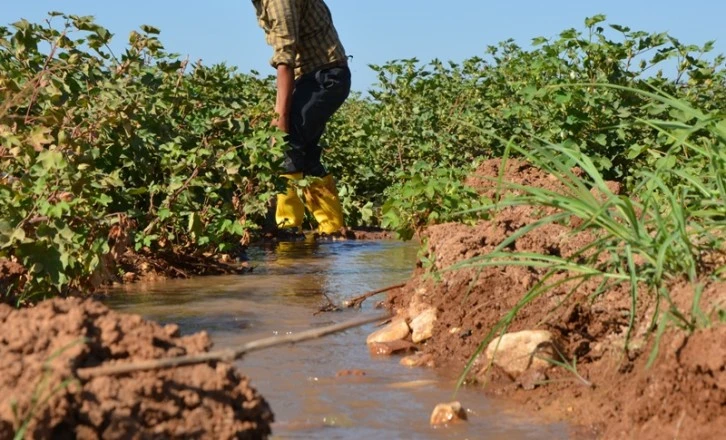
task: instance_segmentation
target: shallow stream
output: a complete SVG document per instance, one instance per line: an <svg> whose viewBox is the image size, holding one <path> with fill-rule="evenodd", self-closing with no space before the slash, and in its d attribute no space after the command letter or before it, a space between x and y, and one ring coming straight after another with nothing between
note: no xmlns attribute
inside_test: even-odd
<svg viewBox="0 0 726 440"><path fill-rule="evenodd" d="M238 366L268 401L275 414L274 439L316 438L329 439L549 439L568 438L564 424L540 424L521 417L515 409L489 400L476 390L462 390L455 396L468 410L469 421L445 428L430 428L428 421L435 404L453 400L454 381L431 369L412 369L400 366L398 357L372 357L365 346L365 338L376 326L368 326L310 342L253 353L238 362ZM178 323L183 334L204 330L209 332L217 348L226 348L264 337L292 333L345 320L372 313L377 297L365 303L362 311L349 311L312 315L326 302L325 295L336 303L363 293L404 281L410 276L417 250L416 246L386 241L317 242L281 243L273 249L255 249L249 253L254 271L246 275L202 278L129 286L111 296L107 303L117 310L139 314L162 323ZM366 375L336 376L343 370L362 370Z"/></svg>

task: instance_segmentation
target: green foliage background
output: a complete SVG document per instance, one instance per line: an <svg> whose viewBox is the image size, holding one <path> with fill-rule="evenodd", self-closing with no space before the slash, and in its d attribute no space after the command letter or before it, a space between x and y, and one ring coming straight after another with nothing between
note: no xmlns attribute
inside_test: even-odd
<svg viewBox="0 0 726 440"><path fill-rule="evenodd" d="M226 252L247 240L263 223L272 198L281 187L277 174L282 156L281 136L269 128L275 92L271 78L239 73L230 67L197 65L165 51L155 28L146 25L132 34L123 54L115 54L107 47L112 34L89 18L54 13L48 24L20 21L0 30L0 259L16 261L28 269L28 276L1 287L5 299L22 303L45 296L87 289L122 236L137 250L185 253ZM635 31L623 26L604 24L605 16L587 18L584 30L568 29L553 39L535 38L533 49L524 49L511 40L489 47L484 55L456 63L397 60L373 68L378 74L378 85L366 95L352 96L328 125L326 162L337 179L349 226L382 226L394 229L405 239L430 222L464 220L480 215L471 209L486 203L460 182L480 159L501 155L510 143L534 150L555 142L589 157L600 174L635 187L639 170L675 166L681 158L672 153L680 138L636 120L670 120L679 110L635 91L659 89L705 112L721 112L726 106L726 76L723 56L707 57L714 44L686 45L667 34ZM705 163L688 162L696 173ZM596 82L626 87L595 87Z"/></svg>
<svg viewBox="0 0 726 440"><path fill-rule="evenodd" d="M269 103L275 98L269 80L240 74L223 65L211 66L193 65L165 52L157 36L158 30L148 26L130 34L128 49L118 57L106 47L111 35L90 18L53 14L55 22L64 23L60 28L21 21L0 30L0 80L2 95L0 110L0 203L3 207L0 223L0 257L17 260L29 270L29 282L24 286L21 301L30 296L63 293L88 287L104 256L110 252L114 236L131 234L132 246L192 253L213 249L223 251L246 237L265 217L268 202L276 192L276 172L282 156L281 147L271 146L270 139L278 135L269 129ZM17 284L5 288L19 290Z"/></svg>

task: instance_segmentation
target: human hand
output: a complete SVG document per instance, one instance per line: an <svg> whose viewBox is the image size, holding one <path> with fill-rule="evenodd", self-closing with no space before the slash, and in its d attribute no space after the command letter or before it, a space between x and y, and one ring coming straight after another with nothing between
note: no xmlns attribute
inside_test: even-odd
<svg viewBox="0 0 726 440"><path fill-rule="evenodd" d="M277 128L285 133L289 133L289 121L287 116L285 115L279 115L277 116L279 117L272 121L272 125L277 127Z"/></svg>

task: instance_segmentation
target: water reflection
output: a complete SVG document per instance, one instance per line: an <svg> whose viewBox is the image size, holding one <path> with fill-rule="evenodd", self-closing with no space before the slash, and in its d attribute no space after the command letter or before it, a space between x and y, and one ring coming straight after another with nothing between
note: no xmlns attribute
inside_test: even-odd
<svg viewBox="0 0 726 440"><path fill-rule="evenodd" d="M466 438L513 439L566 438L566 431L563 425L538 425L519 418L500 405L494 405L475 391L464 390L456 397L471 411L470 422L445 429L433 429L428 426L428 418L435 404L452 399L453 382L428 370L403 368L395 358L372 358L364 345L365 338L375 327L367 326L330 337L294 346L276 348L251 354L237 363L241 370L252 378L253 383L271 403L277 419L274 429L276 438L384 439L407 438ZM177 322L184 333L207 329L218 348L234 346L262 337L295 332L352 318L371 311L373 301L367 301L364 310L312 315L325 301L323 294L338 303L360 294L403 281L408 278L415 261L417 247L393 242L280 243L276 248L251 250L250 258L255 270L250 274L130 286L112 296L108 301L114 308L137 313L162 322ZM360 369L366 375L337 377L338 371Z"/></svg>

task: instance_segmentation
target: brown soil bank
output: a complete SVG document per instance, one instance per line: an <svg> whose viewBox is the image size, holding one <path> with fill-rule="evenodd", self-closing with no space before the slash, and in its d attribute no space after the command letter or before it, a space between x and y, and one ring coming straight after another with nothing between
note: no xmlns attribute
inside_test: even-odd
<svg viewBox="0 0 726 440"><path fill-rule="evenodd" d="M614 287L601 296L590 298L600 280L578 286L565 285L541 295L520 311L507 331L544 330L551 332L567 359L577 358L577 370L584 382L563 368L555 367L514 376L497 367L487 368L489 361L483 353L476 361L472 378L484 384L486 392L512 400L535 414L571 422L579 428L573 438L635 439L691 439L722 438L726 429L726 326L722 325L698 331L693 334L672 330L663 335L655 364L648 370L646 364L655 340L648 328L656 306L653 298L641 297L636 311L637 321L627 353L624 348L631 304L627 286ZM433 267L420 267L406 286L389 296L389 305L411 321L425 310L435 309L436 317L431 337L420 345L421 350L432 355L436 364L461 371L491 329L542 277L543 271L526 267L500 266L445 271L451 264L489 252L514 232L552 212L524 207L513 207L501 211L496 217L472 226L448 224L431 227L424 233L428 243L428 258ZM566 257L593 239L584 232L575 234L569 226L549 225L524 234L509 248ZM505 180L557 190L557 180L522 162L510 161L505 172ZM714 310L714 304L726 304L726 283L711 282L704 290L701 305L705 311ZM498 178L499 160L484 163L472 181L492 197L494 191L486 178ZM673 286L671 293L674 303L689 313L693 288L682 284Z"/></svg>
<svg viewBox="0 0 726 440"><path fill-rule="evenodd" d="M143 320L140 316L115 313L99 302L75 299L56 299L41 303L33 308L17 310L0 303L0 438L12 438L15 432L24 428L28 438L105 438L263 438L269 435L273 416L266 402L230 364L218 362L160 371L145 372L115 377L100 377L84 382L74 379L75 370L117 360L126 361L201 353L209 350L212 342L204 332L180 338L175 325L162 326Z"/></svg>

